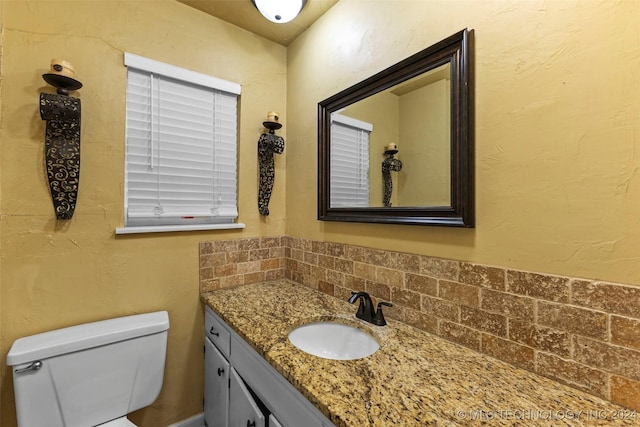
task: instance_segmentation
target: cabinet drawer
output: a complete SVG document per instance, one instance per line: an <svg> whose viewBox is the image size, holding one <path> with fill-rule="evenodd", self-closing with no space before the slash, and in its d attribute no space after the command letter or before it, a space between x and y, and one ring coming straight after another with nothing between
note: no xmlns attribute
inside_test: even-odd
<svg viewBox="0 0 640 427"><path fill-rule="evenodd" d="M205 309L205 334L216 346L220 351L220 352L228 358L230 349L230 331L224 322L208 307Z"/></svg>

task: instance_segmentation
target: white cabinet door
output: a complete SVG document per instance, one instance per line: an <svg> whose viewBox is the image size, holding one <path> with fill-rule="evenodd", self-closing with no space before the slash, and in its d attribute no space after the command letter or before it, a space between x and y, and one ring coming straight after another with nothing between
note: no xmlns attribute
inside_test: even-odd
<svg viewBox="0 0 640 427"><path fill-rule="evenodd" d="M242 380L237 373L235 369L231 368L230 377L230 392L229 415L229 427L265 427L265 417L246 387Z"/></svg>
<svg viewBox="0 0 640 427"><path fill-rule="evenodd" d="M228 427L229 405L229 379L230 367L229 363L208 338L205 338L205 378L204 401L204 408L205 422L208 427Z"/></svg>
<svg viewBox="0 0 640 427"><path fill-rule="evenodd" d="M282 427L282 426L276 418L275 418L272 413L269 417L269 427Z"/></svg>

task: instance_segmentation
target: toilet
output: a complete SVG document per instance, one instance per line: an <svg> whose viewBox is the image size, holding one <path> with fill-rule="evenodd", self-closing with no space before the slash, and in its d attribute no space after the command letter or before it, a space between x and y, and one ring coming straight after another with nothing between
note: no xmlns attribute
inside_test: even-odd
<svg viewBox="0 0 640 427"><path fill-rule="evenodd" d="M158 396L162 387L169 325L168 312L160 311L105 320L56 330L18 339L13 344L7 356L7 365L12 366L18 427L136 427L127 418L127 414L151 404Z"/></svg>

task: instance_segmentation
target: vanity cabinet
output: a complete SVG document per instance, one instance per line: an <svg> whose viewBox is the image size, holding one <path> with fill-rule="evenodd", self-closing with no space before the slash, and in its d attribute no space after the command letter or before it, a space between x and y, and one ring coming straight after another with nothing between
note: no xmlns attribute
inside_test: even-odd
<svg viewBox="0 0 640 427"><path fill-rule="evenodd" d="M204 407L205 423L207 427L334 427L331 422L220 318L207 306L205 312L205 370Z"/></svg>
<svg viewBox="0 0 640 427"><path fill-rule="evenodd" d="M228 420L228 414L230 387L230 365L227 360L214 345L209 338L205 338L205 372L204 395L204 412L206 423L208 427L226 427L229 425Z"/></svg>

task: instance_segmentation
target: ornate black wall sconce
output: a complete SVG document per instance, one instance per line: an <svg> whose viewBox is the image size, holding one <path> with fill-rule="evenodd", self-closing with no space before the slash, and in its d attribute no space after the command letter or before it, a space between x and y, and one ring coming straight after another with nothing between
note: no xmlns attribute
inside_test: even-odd
<svg viewBox="0 0 640 427"><path fill-rule="evenodd" d="M394 158L394 156L398 151L396 143L389 143L385 148L384 154L389 156L382 162L382 172L384 184L383 197L383 203L385 207L391 207L391 199L393 188L391 173L391 171L399 172L402 168L402 162L398 159Z"/></svg>
<svg viewBox="0 0 640 427"><path fill-rule="evenodd" d="M80 165L80 132L81 104L79 99L69 96L69 90L77 90L82 87L82 83L75 79L75 70L68 61L53 59L50 71L42 76L47 83L57 88L57 94L40 93L40 113L42 120L46 120L45 149L45 163L48 181L57 220L68 220L72 218L75 208L78 190Z"/></svg>
<svg viewBox="0 0 640 427"><path fill-rule="evenodd" d="M267 116L267 121L263 122L263 126L268 129L268 133L263 133L260 137L258 143L258 149L259 171L260 175L259 184L258 206L259 214L266 216L270 215L268 205L270 200L275 178L274 153L281 154L284 150L284 139L280 136L275 135L275 130L279 129L283 126L279 122L279 117L277 113L273 112L269 112Z"/></svg>

